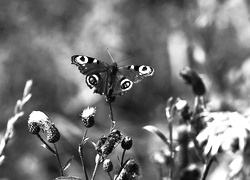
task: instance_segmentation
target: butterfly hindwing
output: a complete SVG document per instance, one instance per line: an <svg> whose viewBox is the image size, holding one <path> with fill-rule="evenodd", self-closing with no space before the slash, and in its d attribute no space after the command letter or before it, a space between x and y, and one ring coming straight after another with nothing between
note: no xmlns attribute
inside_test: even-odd
<svg viewBox="0 0 250 180"><path fill-rule="evenodd" d="M107 72L99 72L101 73L97 73L91 74L86 76L85 81L88 86L90 89L94 88L94 93L102 94L100 95L106 94L107 88Z"/></svg>
<svg viewBox="0 0 250 180"><path fill-rule="evenodd" d="M119 67L116 76L116 78L113 85L113 95L122 95L132 88L133 84L133 83L137 83L144 79L144 78L148 76L152 76L154 72L154 70L152 67L143 65L132 65L128 66L123 66Z"/></svg>

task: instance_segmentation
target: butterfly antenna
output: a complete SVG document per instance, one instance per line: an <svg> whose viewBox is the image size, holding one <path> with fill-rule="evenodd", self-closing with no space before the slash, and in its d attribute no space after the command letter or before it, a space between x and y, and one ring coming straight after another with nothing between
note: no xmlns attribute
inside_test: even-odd
<svg viewBox="0 0 250 180"><path fill-rule="evenodd" d="M115 62L108 48L106 48L109 55L113 63L115 63Z"/></svg>
<svg viewBox="0 0 250 180"><path fill-rule="evenodd" d="M135 55L133 53L132 55L125 58L117 62L121 62L129 59L135 57Z"/></svg>

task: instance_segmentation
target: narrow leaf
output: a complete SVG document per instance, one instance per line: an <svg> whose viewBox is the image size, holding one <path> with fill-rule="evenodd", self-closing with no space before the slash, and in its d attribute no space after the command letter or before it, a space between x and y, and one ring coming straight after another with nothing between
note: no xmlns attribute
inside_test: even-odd
<svg viewBox="0 0 250 180"><path fill-rule="evenodd" d="M74 158L74 156L71 156L64 166L63 168L63 172L64 171L70 167L71 163Z"/></svg>
<svg viewBox="0 0 250 180"><path fill-rule="evenodd" d="M3 155L1 156L0 157L0 167L4 162L5 156Z"/></svg>
<svg viewBox="0 0 250 180"><path fill-rule="evenodd" d="M26 97L30 92L33 82L32 80L28 80L26 83L23 93L23 97Z"/></svg>
<svg viewBox="0 0 250 180"><path fill-rule="evenodd" d="M55 178L55 180L83 180L81 178L73 176L63 176Z"/></svg>
<svg viewBox="0 0 250 180"><path fill-rule="evenodd" d="M19 112L22 102L21 100L17 100L14 110L14 114L17 114Z"/></svg>
<svg viewBox="0 0 250 180"><path fill-rule="evenodd" d="M155 134L159 137L160 137L163 142L167 145L170 146L170 143L166 136L156 127L151 125L147 125L149 126L145 126L142 128L150 132Z"/></svg>
<svg viewBox="0 0 250 180"><path fill-rule="evenodd" d="M22 102L21 107L25 106L23 105L25 104L29 101L32 95L32 94L29 93L29 94L22 99Z"/></svg>

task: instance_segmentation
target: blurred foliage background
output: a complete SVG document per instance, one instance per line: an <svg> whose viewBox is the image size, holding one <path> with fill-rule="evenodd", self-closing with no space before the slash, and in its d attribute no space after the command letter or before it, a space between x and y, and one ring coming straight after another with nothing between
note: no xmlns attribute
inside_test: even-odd
<svg viewBox="0 0 250 180"><path fill-rule="evenodd" d="M47 113L60 130L62 137L59 143L59 150L62 161L66 161L72 154L76 156L70 168L66 171L68 175L82 176L80 161L77 151L83 132L83 127L80 120L79 114L84 107L91 105L97 107L96 124L89 132L90 139L95 142L101 134L108 134L110 123L108 116L109 110L103 96L94 93L85 85L85 78L71 63L71 56L77 54L87 55L111 63L111 60L106 50L108 48L119 65L138 64L152 65L155 69L155 75L134 86L127 94L116 99L114 106L114 115L117 122L116 127L126 135L132 136L134 140L134 145L129 156L134 157L142 169L143 180L150 180L155 178L156 171L148 156L165 145L158 139L141 128L145 125L152 124L166 130L165 106L166 100L171 96L187 99L192 105L193 97L191 92L179 77L179 71L186 66L190 66L201 73L206 85L208 93L206 99L211 110L237 110L248 114L250 83L249 79L250 59L250 43L249 1L245 0L147 0L130 1L126 0L44 0L40 1L26 0L1 0L0 11L0 113L0 138L4 135L7 121L12 115L16 100L21 97L25 82L29 79L33 79L32 98L25 108L26 114L17 122L15 135L7 147L5 163L0 167L0 180L7 180L23 179L28 180L40 180L56 178L59 174L56 159L46 150L40 146L40 141L28 133L27 128L28 115L34 110L39 110ZM86 158L88 170L93 171L95 153L92 145L89 142L86 146ZM96 179L108 178L100 169ZM133 54L136 56L125 61L119 61ZM116 154L121 153L119 147ZM116 163L117 158L113 157Z"/></svg>

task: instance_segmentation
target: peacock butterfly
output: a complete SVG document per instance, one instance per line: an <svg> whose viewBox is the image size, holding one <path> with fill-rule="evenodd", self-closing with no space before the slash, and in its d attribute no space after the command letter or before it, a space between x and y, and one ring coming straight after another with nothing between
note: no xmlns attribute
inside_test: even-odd
<svg viewBox="0 0 250 180"><path fill-rule="evenodd" d="M152 67L144 65L136 65L122 66L118 66L116 62L110 65L100 60L91 57L80 55L75 55L71 57L72 64L76 65L82 74L86 76L85 80L89 88L94 88L94 92L102 95L106 95L106 97L111 98L120 95L122 95L132 88L133 83L137 83L144 79L145 77L154 75L154 70Z"/></svg>

